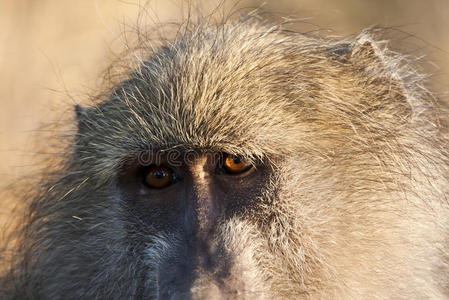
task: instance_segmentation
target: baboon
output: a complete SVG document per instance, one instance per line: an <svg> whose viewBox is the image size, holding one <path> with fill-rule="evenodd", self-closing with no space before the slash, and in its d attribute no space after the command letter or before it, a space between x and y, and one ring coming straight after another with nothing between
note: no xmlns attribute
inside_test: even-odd
<svg viewBox="0 0 449 300"><path fill-rule="evenodd" d="M4 299L357 299L386 298L441 299L449 297L449 161L447 129L443 106L423 85L423 77L412 65L411 59L390 51L371 29L351 38L334 39L298 33L249 17L216 25L205 22L190 23L181 28L173 40L156 49L149 48L96 105L75 107L78 129L59 169L40 184L41 188L33 195L14 257L0 284Z"/></svg>

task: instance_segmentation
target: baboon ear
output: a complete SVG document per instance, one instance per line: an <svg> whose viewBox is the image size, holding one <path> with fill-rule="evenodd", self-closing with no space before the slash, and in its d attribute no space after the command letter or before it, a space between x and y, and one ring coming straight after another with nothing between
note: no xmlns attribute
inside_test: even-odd
<svg viewBox="0 0 449 300"><path fill-rule="evenodd" d="M86 126L85 125L87 121L88 123L89 108L76 104L74 108L75 113L78 127L78 132L82 131L84 130Z"/></svg>
<svg viewBox="0 0 449 300"><path fill-rule="evenodd" d="M79 123L83 118L84 120L86 113L86 111L87 109L78 104L76 104L75 107L75 111L76 117Z"/></svg>
<svg viewBox="0 0 449 300"><path fill-rule="evenodd" d="M352 42L346 42L339 44L335 45L330 52L332 57L343 62L350 62L357 65L365 66L369 64L370 65L382 63L383 59L383 51L380 46L381 42L376 42L372 36L369 33L363 32Z"/></svg>
<svg viewBox="0 0 449 300"><path fill-rule="evenodd" d="M356 72L365 78L365 82L366 88L371 90L376 93L378 102L375 101L371 103L377 103L372 107L372 111L378 110L384 107L388 107L389 112L395 121L400 122L408 119L411 114L410 97L413 93L409 91L405 83L403 75L400 71L401 58L388 50L385 41L376 41L370 32L362 32L352 43L351 51L348 58L350 63L356 68ZM388 114L385 110L382 114L384 119Z"/></svg>
<svg viewBox="0 0 449 300"><path fill-rule="evenodd" d="M85 138L83 138L90 135L92 126L91 121L92 108L88 107L86 107L76 104L74 107L75 116L76 120L76 132L77 132L75 141L77 145L82 146L87 146L88 144L88 140L87 142Z"/></svg>
<svg viewBox="0 0 449 300"><path fill-rule="evenodd" d="M378 53L379 53L378 45L374 42L370 36L365 34L363 34L357 38L354 43L352 47L351 56L356 57L354 56L363 57L368 57L372 58L375 57L379 57Z"/></svg>
<svg viewBox="0 0 449 300"><path fill-rule="evenodd" d="M384 43L380 42L376 42L372 36L368 33L361 33L355 40L352 44L350 53L349 58L352 62L361 64L366 66L369 65L373 66L377 64L378 67L384 66L383 60L385 60L384 55L384 51L381 46Z"/></svg>

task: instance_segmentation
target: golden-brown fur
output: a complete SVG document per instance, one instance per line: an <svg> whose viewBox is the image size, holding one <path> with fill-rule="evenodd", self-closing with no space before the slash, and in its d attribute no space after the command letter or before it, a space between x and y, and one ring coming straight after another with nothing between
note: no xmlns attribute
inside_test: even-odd
<svg viewBox="0 0 449 300"><path fill-rule="evenodd" d="M160 262L182 241L182 237L164 232L157 234L141 248L133 248L133 256L128 256L131 246L127 242L145 239L124 229L139 225L122 217L125 213L115 195L110 196L124 159L137 155L149 145L157 149L197 149L230 153L265 162L273 171L257 205L221 223L215 237L233 257L228 280L220 286L201 270L190 291L192 298L209 298L211 291L227 291L232 298L272 298L349 299L386 298L443 299L449 296L449 199L449 166L448 139L445 135L437 100L423 87L422 77L403 56L391 52L368 31L352 39L334 40L284 31L280 27L265 25L251 19L214 26L203 23L186 26L171 43L153 52L150 48L136 69L128 73L103 101L94 107L77 110L79 125L72 151L60 173L43 185L42 191L35 196L18 263L4 281L11 299L58 299L64 296L107 299L157 296L157 269ZM82 217L83 221L72 218L73 214Z"/></svg>

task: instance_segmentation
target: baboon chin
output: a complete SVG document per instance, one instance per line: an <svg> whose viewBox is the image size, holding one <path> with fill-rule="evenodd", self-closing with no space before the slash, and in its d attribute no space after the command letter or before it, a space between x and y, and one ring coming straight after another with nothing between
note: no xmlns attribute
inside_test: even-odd
<svg viewBox="0 0 449 300"><path fill-rule="evenodd" d="M354 38L341 40L300 34L248 18L215 26L201 22L183 27L174 39L158 49L147 49L138 64L122 74L122 79L96 105L75 107L78 129L59 169L40 184L41 188L33 196L27 221L23 226L16 256L0 284L5 299L332 299L405 298L421 299L449 297L449 162L447 129L437 99L423 87L422 78L405 57L390 51L367 30Z"/></svg>

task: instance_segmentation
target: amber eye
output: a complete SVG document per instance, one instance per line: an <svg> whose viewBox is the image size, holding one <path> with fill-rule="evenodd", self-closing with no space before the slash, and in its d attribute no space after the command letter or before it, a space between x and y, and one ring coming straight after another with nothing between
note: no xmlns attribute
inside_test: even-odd
<svg viewBox="0 0 449 300"><path fill-rule="evenodd" d="M252 165L245 159L241 158L237 156L229 155L225 155L224 158L224 167L227 173L234 174L239 174L244 172L250 169Z"/></svg>
<svg viewBox="0 0 449 300"><path fill-rule="evenodd" d="M153 165L148 167L145 171L144 178L144 182L148 187L158 189L164 188L170 185L174 182L176 178L172 169L164 166L159 166Z"/></svg>

